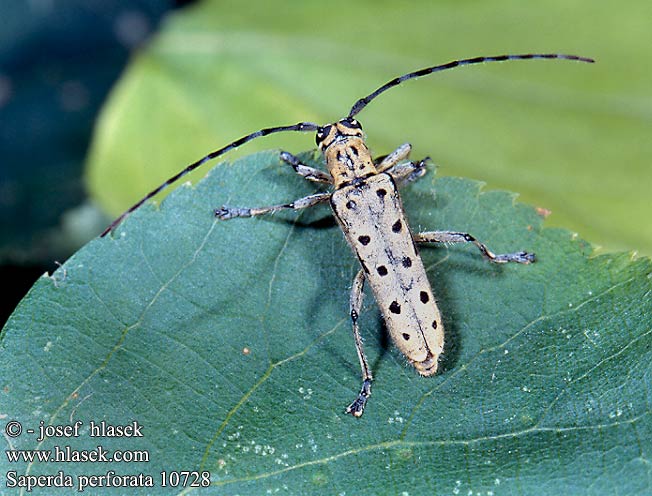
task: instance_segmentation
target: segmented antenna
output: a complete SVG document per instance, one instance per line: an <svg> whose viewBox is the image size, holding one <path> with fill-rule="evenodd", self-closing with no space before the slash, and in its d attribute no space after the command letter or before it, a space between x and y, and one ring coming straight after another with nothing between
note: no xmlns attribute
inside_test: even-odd
<svg viewBox="0 0 652 496"><path fill-rule="evenodd" d="M445 64L429 67L394 78L367 96L358 100L351 109L348 115L349 119L358 114L370 102L379 95L389 89L400 84L405 81L460 66L490 62L498 62L510 60L543 59L562 59L593 63L593 59L574 55L558 54L517 54L513 55L505 55L478 57L452 61ZM213 152L194 162L150 192L118 217L99 236L104 237L116 227L124 218L137 209L145 202L179 179L205 163L256 138L279 132L292 131L298 131L302 132L319 130L320 125L308 122L302 122L294 125L265 128L242 137L220 149Z"/></svg>
<svg viewBox="0 0 652 496"><path fill-rule="evenodd" d="M426 68L400 76L391 80L367 96L358 100L351 109L348 116L350 118L356 115L371 101L379 95L389 89L400 84L405 81L460 66L490 62L498 62L510 60L543 59L562 59L578 61L590 63L594 63L593 59L574 55L558 54L520 54L510 55L504 55L477 57L452 61L444 64Z"/></svg>
<svg viewBox="0 0 652 496"><path fill-rule="evenodd" d="M292 125L266 128L244 136L220 149L212 152L195 162L189 165L184 169L175 175L171 177L162 184L150 192L118 217L103 231L100 237L104 237L116 227L124 218L137 209L145 202L160 192L179 179L197 168L206 162L215 158L256 138L279 132L290 131L298 131L302 132L309 131L315 131L320 127L316 124L308 122L302 122Z"/></svg>

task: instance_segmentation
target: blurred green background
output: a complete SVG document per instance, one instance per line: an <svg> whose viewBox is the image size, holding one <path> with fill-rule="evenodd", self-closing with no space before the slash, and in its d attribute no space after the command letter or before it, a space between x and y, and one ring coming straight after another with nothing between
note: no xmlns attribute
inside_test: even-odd
<svg viewBox="0 0 652 496"><path fill-rule="evenodd" d="M99 231L98 224L106 222L88 202L83 179L84 162L91 138L95 119L110 89L133 53L155 32L165 12L189 2L150 0L32 0L23 2L0 2L0 183L0 277L3 281L3 297L0 301L0 326L40 274L56 269L56 261L63 262L80 246Z"/></svg>
<svg viewBox="0 0 652 496"><path fill-rule="evenodd" d="M98 7L95 2L52 2L28 2L27 18L38 16L35 6L50 5L57 22L22 21L3 27L6 55L0 68L0 102L3 160L0 182L3 260L62 261L76 246L99 232L106 221L91 204L114 216L177 170L210 151L258 128L310 120L323 124L345 116L353 102L398 74L464 57L521 52L564 52L594 57L598 64L538 61L475 66L439 74L395 88L376 100L359 115L374 153L383 155L407 140L414 145L414 157L431 156L442 175L459 175L485 181L489 189L505 189L521 193L520 200L552 211L546 225L564 226L606 250L632 250L652 255L651 143L652 119L652 33L652 2L637 0L618 5L604 1L543 1L536 4L508 0L439 2L341 2L197 1L156 23L169 4L140 1L113 2L112 12L147 12L145 31L141 16L109 30L114 39L136 39L122 45L117 64L92 40L103 30L90 27L74 35L71 20ZM37 64L65 65L66 60L87 57L76 76L62 76L67 69L59 68L54 92L66 112L51 110L54 104L37 91L27 92L42 76ZM79 165L88 141L93 115L129 51L134 55L126 72L112 92L96 129L85 176L91 200L84 199ZM265 137L226 159L259 149L282 147L296 152L314 147L311 134ZM40 38L45 30L51 43L32 44L33 58L21 56L30 37ZM78 81L83 83L86 104L81 112ZM10 74L19 59L23 70L20 80ZM62 53L53 50L64 39ZM47 132L38 127L50 121ZM3 7L12 13L20 7ZM141 42L155 30L148 43Z"/></svg>

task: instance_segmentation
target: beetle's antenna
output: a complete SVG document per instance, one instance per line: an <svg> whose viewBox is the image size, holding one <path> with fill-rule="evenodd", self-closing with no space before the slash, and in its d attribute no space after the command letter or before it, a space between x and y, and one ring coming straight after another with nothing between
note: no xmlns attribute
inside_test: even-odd
<svg viewBox="0 0 652 496"><path fill-rule="evenodd" d="M113 230L122 220L132 212L137 209L145 202L179 179L197 168L206 162L215 158L256 138L265 136L270 134L288 131L298 131L302 132L309 131L315 131L320 127L316 124L308 122L302 122L293 125L265 128L242 137L218 150L212 152L202 158L191 164L181 171L168 179L162 184L150 192L118 217L104 230L100 236L103 237Z"/></svg>
<svg viewBox="0 0 652 496"><path fill-rule="evenodd" d="M514 55L505 55L477 57L452 61L444 64L426 68L395 78L385 84L367 96L358 100L353 106L348 115L349 118L356 115L371 101L386 90L398 85L407 80L454 68L460 66L476 64L488 62L498 62L510 60L543 59L562 59L593 63L593 59L574 55L558 54L518 54Z"/></svg>

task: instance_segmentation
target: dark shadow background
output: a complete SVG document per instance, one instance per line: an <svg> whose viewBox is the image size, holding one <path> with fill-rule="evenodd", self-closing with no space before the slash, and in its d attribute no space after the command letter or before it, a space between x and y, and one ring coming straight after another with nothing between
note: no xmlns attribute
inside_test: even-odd
<svg viewBox="0 0 652 496"><path fill-rule="evenodd" d="M132 54L147 41L169 10L195 3L190 0L31 0L22 2L3 2L0 6L0 170L0 278L3 282L3 294L0 300L0 328L37 277L56 268L56 261L64 261L97 230L76 236L60 235L68 216L87 217L90 224L97 222L97 213L86 206L82 175L83 164L92 133L94 120L105 98Z"/></svg>

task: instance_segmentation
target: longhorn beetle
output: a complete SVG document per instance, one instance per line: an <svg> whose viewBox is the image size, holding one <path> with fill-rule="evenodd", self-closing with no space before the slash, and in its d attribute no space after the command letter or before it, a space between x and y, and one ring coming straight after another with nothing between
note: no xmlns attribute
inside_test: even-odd
<svg viewBox="0 0 652 496"><path fill-rule="evenodd" d="M347 407L346 412L360 418L371 393L372 373L365 355L358 325L365 279L370 285L392 340L422 376L431 376L436 373L444 342L442 319L417 248L417 243L473 243L484 258L493 263L513 262L527 264L535 262L535 255L524 251L505 254L495 254L470 234L461 232L433 231L412 234L407 224L397 186L421 177L425 172L426 160L405 163L412 147L406 143L375 163L365 143L361 126L354 118L368 103L385 91L408 80L464 65L512 60L537 59L562 59L593 63L592 59L574 55L556 54L520 54L480 57L458 60L409 73L391 80L355 103L346 117L334 123L321 126L310 122L301 122L293 125L265 128L242 137L194 162L149 193L116 219L100 236L110 233L126 216L169 185L206 162L261 136L287 131L316 131L316 143L325 158L328 173L303 164L297 157L287 152L280 152L280 158L306 180L333 185L333 191L313 194L288 203L259 208L242 208L223 206L213 212L221 220L262 215L286 209L300 210L328 201L349 245L358 257L361 267L354 279L350 296L350 314L356 348L362 372L363 383L357 398Z"/></svg>

